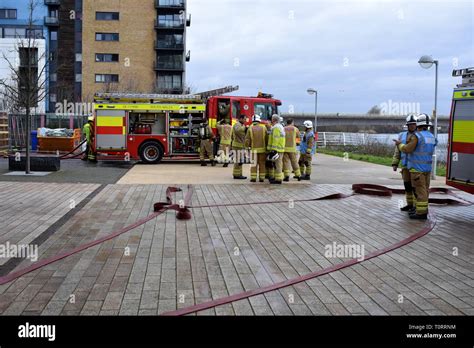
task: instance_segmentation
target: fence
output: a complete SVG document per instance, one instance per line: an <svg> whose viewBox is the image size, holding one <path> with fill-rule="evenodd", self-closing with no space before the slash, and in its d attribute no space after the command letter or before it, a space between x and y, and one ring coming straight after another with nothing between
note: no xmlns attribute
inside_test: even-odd
<svg viewBox="0 0 474 348"><path fill-rule="evenodd" d="M56 128L63 128L74 129L78 128L82 129L87 120L88 116L86 115L72 115L50 114L43 114L39 115L30 115L31 129L33 131L43 127L55 129ZM10 150L15 149L20 150L25 148L26 140L26 122L24 114L10 114L8 117L8 123L9 135L8 144Z"/></svg>
<svg viewBox="0 0 474 348"><path fill-rule="evenodd" d="M394 145L393 140L398 138L398 134L379 134L357 133L327 132L318 132L318 138L317 145L322 148L331 147L340 147L353 146L369 152L368 154L378 155L376 152L384 153L382 148L391 149L385 151L388 153L393 150ZM436 153L440 162L445 162L447 157L447 152L448 134L438 134L438 145L436 149Z"/></svg>

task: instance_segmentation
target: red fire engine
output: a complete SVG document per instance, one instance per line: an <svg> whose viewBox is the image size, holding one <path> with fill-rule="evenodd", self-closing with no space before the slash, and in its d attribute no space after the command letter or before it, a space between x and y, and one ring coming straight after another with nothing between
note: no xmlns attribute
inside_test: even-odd
<svg viewBox="0 0 474 348"><path fill-rule="evenodd" d="M95 95L95 147L99 160L140 160L144 163L151 164L159 163L163 158L184 159L193 159L198 157L198 134L199 126L204 122L208 122L215 133L217 124L221 119L226 119L234 124L239 115L245 115L247 124L251 123L252 116L257 113L265 120L269 120L273 114L277 113L281 102L268 94L261 93L256 97L224 96L223 94L235 91L239 88L230 86L225 88L192 95L125 94L121 93L99 93Z"/></svg>

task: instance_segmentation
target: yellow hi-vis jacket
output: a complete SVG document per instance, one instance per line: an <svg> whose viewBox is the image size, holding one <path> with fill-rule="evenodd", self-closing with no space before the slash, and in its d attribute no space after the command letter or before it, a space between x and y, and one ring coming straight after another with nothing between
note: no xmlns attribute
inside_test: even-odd
<svg viewBox="0 0 474 348"><path fill-rule="evenodd" d="M285 132L283 127L281 124L277 123L272 127L271 132L269 136L269 139L267 149L269 151L276 151L282 154L285 150Z"/></svg>
<svg viewBox="0 0 474 348"><path fill-rule="evenodd" d="M83 127L83 133L85 136L88 145L89 144L90 144L92 139L91 134L92 136L92 128L90 123L86 123Z"/></svg>
<svg viewBox="0 0 474 348"><path fill-rule="evenodd" d="M246 136L245 143L245 147L248 148L250 147L253 152L260 153L266 153L267 133L267 129L265 125L258 123L254 123L249 129Z"/></svg>
<svg viewBox="0 0 474 348"><path fill-rule="evenodd" d="M230 145L232 141L232 126L227 124L222 124L224 125L217 125L217 129L219 133L220 137L220 144L223 145Z"/></svg>
<svg viewBox="0 0 474 348"><path fill-rule="evenodd" d="M239 122L238 122L233 126L232 135L232 148L243 149L245 144L246 129L245 125Z"/></svg>
<svg viewBox="0 0 474 348"><path fill-rule="evenodd" d="M296 141L298 137L299 139L299 130L295 126L289 125L284 128L285 134L285 148L284 152L290 153L294 153L298 152L296 150L297 143Z"/></svg>

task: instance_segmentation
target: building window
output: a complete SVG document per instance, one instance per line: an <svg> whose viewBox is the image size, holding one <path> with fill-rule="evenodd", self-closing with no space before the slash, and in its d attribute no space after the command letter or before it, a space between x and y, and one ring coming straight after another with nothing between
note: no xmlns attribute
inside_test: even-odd
<svg viewBox="0 0 474 348"><path fill-rule="evenodd" d="M159 35L158 36L158 48L169 49L182 49L184 48L184 44L183 35L181 34L161 34Z"/></svg>
<svg viewBox="0 0 474 348"><path fill-rule="evenodd" d="M170 14L168 15L159 15L158 18L158 26L161 27L168 28L179 27L183 27L184 25L184 18L179 14Z"/></svg>
<svg viewBox="0 0 474 348"><path fill-rule="evenodd" d="M76 56L76 62L82 62L82 53L76 53L75 58Z"/></svg>
<svg viewBox="0 0 474 348"><path fill-rule="evenodd" d="M98 53L100 54L96 54L95 62L119 62L119 55L117 54L108 54Z"/></svg>
<svg viewBox="0 0 474 348"><path fill-rule="evenodd" d="M57 73L52 73L50 76L50 82L56 82L57 80Z"/></svg>
<svg viewBox="0 0 474 348"><path fill-rule="evenodd" d="M115 74L96 74L95 77L95 82L98 83L118 83L119 81L119 75Z"/></svg>
<svg viewBox="0 0 474 348"><path fill-rule="evenodd" d="M184 5L184 1L182 0L159 0L159 6L168 6L172 7L176 6L179 7L183 7Z"/></svg>
<svg viewBox="0 0 474 348"><path fill-rule="evenodd" d="M96 33L96 41L119 41L119 34L117 33Z"/></svg>
<svg viewBox="0 0 474 348"><path fill-rule="evenodd" d="M43 37L43 31L40 29L26 29L26 36L30 38L37 39L42 39Z"/></svg>
<svg viewBox="0 0 474 348"><path fill-rule="evenodd" d="M50 94L50 102L55 103L57 102L57 95L55 94Z"/></svg>
<svg viewBox="0 0 474 348"><path fill-rule="evenodd" d="M96 12L96 20L119 20L119 12Z"/></svg>
<svg viewBox="0 0 474 348"><path fill-rule="evenodd" d="M161 89L182 89L182 76L180 75L159 75L158 78L158 87Z"/></svg>
<svg viewBox="0 0 474 348"><path fill-rule="evenodd" d="M82 82L82 74L76 74L75 78L75 82Z"/></svg>
<svg viewBox="0 0 474 348"><path fill-rule="evenodd" d="M4 31L4 38L23 38L25 37L26 29L22 28L5 28Z"/></svg>
<svg viewBox="0 0 474 348"><path fill-rule="evenodd" d="M182 69L183 67L183 55L159 55L157 59L157 68L162 69Z"/></svg>
<svg viewBox="0 0 474 348"><path fill-rule="evenodd" d="M17 10L15 9L0 9L0 19L16 19L17 17Z"/></svg>
<svg viewBox="0 0 474 348"><path fill-rule="evenodd" d="M50 34L50 40L53 41L57 41L58 37L58 32L56 31L51 31Z"/></svg>

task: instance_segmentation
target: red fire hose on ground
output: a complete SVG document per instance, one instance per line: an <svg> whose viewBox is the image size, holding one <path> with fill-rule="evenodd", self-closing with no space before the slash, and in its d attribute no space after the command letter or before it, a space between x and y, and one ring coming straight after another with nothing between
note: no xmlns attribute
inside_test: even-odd
<svg viewBox="0 0 474 348"><path fill-rule="evenodd" d="M172 193L182 191L178 188L169 187L166 192L167 202L154 203L154 212L148 216L131 225L114 232L104 237L80 246L74 249L34 263L29 266L1 277L0 278L0 285L6 284L24 275L34 271L109 240L113 239L142 225L169 210L177 211L177 219L188 220L192 218L190 209L252 205L288 203L288 200L258 202L254 203L220 204L197 206L190 206L193 191L192 186L188 186L188 190L181 205L172 202ZM392 245L369 254L362 260L353 259L328 268L310 273L306 275L261 288L233 295L170 312L164 313L164 315L186 315L232 302L251 297L293 285L333 272L340 270L379 256L404 246L424 236L434 229L436 222L431 214L429 219L421 230L409 237ZM345 199L359 194L389 197L393 194L404 194L404 189L391 189L380 185L359 184L352 187L354 193L348 194L337 193L322 197L310 199L293 200L296 202L307 202L340 199ZM472 205L474 202L469 202L458 196L451 189L433 188L429 192L449 194L458 199L444 198L430 198L430 203L441 204Z"/></svg>

